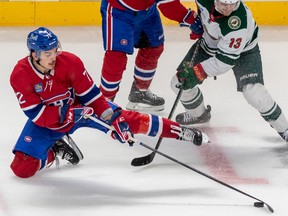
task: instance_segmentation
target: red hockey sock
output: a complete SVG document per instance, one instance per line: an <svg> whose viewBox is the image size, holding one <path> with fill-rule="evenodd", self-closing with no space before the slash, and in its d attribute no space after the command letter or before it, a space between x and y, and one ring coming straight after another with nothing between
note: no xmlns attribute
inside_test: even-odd
<svg viewBox="0 0 288 216"><path fill-rule="evenodd" d="M158 61L158 60L164 49L164 45L162 44L161 46L155 47L143 48L139 49L135 62L135 72L134 70L135 75L134 75L136 83L136 88L144 90L148 89L154 76L157 67Z"/></svg>
<svg viewBox="0 0 288 216"><path fill-rule="evenodd" d="M48 153L47 162L46 163L49 168L50 164L51 166L54 161L55 159L55 154L53 150L51 148Z"/></svg>
<svg viewBox="0 0 288 216"><path fill-rule="evenodd" d="M166 118L162 118L163 124L163 128L162 132L160 136L163 137L172 138L176 138L174 139L178 138L178 136L175 132L180 132L178 131L180 130L175 130L175 128L180 129L180 125L177 123ZM175 131L174 134L173 131Z"/></svg>
<svg viewBox="0 0 288 216"><path fill-rule="evenodd" d="M119 88L119 85L122 79L122 75L125 70L126 70L127 58L126 53L114 51L106 51L103 62L101 78L101 82L100 89L105 98L114 98Z"/></svg>

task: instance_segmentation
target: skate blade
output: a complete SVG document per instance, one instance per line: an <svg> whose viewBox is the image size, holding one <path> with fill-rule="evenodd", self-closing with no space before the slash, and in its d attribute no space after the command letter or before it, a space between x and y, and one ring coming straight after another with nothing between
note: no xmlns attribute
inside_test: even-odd
<svg viewBox="0 0 288 216"><path fill-rule="evenodd" d="M209 136L205 133L202 132L202 143L210 143L210 141Z"/></svg>
<svg viewBox="0 0 288 216"><path fill-rule="evenodd" d="M164 110L164 105L155 106L147 105L148 104L137 103L129 102L126 107L127 110L137 111L144 112L162 111Z"/></svg>
<svg viewBox="0 0 288 216"><path fill-rule="evenodd" d="M76 144L73 139L66 135L64 138L65 140L66 138L66 142L68 142L71 146L72 148L75 152L80 160L83 160L84 158L84 157L81 151Z"/></svg>

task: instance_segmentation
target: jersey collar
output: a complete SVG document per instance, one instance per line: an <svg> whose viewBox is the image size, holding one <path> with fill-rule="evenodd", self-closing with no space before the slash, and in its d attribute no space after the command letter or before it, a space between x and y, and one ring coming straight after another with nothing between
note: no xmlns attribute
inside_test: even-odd
<svg viewBox="0 0 288 216"><path fill-rule="evenodd" d="M32 60L31 57L28 57L28 61L31 67L36 74L37 75L42 79L46 78L44 77L49 78L50 76L54 76L55 72L55 71L54 69L49 71L49 73L45 74L39 70L37 69Z"/></svg>

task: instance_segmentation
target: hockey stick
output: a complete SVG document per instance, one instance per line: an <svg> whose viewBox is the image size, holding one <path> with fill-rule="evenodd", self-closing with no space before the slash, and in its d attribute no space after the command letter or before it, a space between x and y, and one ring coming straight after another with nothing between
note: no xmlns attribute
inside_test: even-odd
<svg viewBox="0 0 288 216"><path fill-rule="evenodd" d="M160 152L160 151L149 146L144 143L137 140L132 137L130 137L130 142L136 143L150 150L156 154L156 153L172 161L189 169L197 173L226 187L242 194L255 200L257 200L257 202L254 202L254 206L257 207L263 207L264 205L264 203L272 214L274 211L272 207L268 204L262 200L251 195L226 183L216 178L205 173L174 158L164 153ZM89 118L99 124L105 127L110 130L114 130L114 128L106 123L92 116L87 116L87 118Z"/></svg>
<svg viewBox="0 0 288 216"><path fill-rule="evenodd" d="M152 162L156 154L156 152L152 151L151 153L145 156L141 157L135 158L131 161L131 165L134 166L141 166L146 165ZM168 117L168 119L171 119L177 106L183 91L183 89L181 88L178 93L174 103ZM198 51L200 44L200 40L198 40L196 46L195 50L191 59L190 64L192 66L196 55L198 52ZM163 138L160 137L157 142L155 148L157 150L158 150L161 144Z"/></svg>
<svg viewBox="0 0 288 216"><path fill-rule="evenodd" d="M139 166L146 165L152 162L157 152L153 151L151 153L145 156L141 157L135 158L131 161L131 165L134 166ZM173 115L179 101L183 91L183 89L180 89L178 93L174 103L168 117L168 119L171 119ZM158 150L162 141L162 139L164 138L160 137L157 142L155 149Z"/></svg>

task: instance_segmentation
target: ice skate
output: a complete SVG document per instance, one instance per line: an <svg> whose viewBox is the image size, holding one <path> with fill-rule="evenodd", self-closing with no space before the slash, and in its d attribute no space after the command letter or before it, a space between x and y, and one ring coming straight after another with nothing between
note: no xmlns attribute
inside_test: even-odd
<svg viewBox="0 0 288 216"><path fill-rule="evenodd" d="M189 112L179 113L176 117L176 122L180 124L181 125L189 125L193 124L204 123L209 121L211 117L211 106L209 105L207 105L207 108L205 112L199 117L193 117L192 114L188 113Z"/></svg>
<svg viewBox="0 0 288 216"><path fill-rule="evenodd" d="M78 147L69 135L65 135L63 138L57 141L56 142L53 146L52 149L57 157L58 156L62 159L66 160L71 163L71 164L76 165L80 162L79 161L83 159L83 155L79 148Z"/></svg>
<svg viewBox="0 0 288 216"><path fill-rule="evenodd" d="M189 141L198 146L199 146L203 143L207 143L209 142L209 138L208 135L194 128L191 128L181 127L182 132L179 135L178 139L181 140L185 141Z"/></svg>
<svg viewBox="0 0 288 216"><path fill-rule="evenodd" d="M127 110L145 111L149 112L150 111L160 111L164 110L164 108L165 100L161 97L157 96L157 95L152 93L149 89L146 91L142 91L136 88L135 83L136 82L133 82L130 93L128 98L129 102L126 107Z"/></svg>

